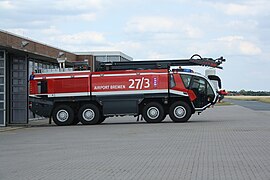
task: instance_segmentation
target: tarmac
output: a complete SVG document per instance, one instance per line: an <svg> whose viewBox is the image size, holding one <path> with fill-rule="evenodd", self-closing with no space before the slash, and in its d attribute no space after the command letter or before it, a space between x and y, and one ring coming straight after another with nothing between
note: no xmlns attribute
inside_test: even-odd
<svg viewBox="0 0 270 180"><path fill-rule="evenodd" d="M137 122L135 117L110 118L100 125L88 126L81 125L62 127L48 124L48 119L36 121L31 121L29 128L20 127L16 129L0 132L0 179L75 179L171 179L214 179L257 179L270 180L270 124L269 111L254 110L236 105L229 106L218 106L207 110L200 115L193 115L188 123L172 123L168 116L163 123L149 124L143 121Z"/></svg>

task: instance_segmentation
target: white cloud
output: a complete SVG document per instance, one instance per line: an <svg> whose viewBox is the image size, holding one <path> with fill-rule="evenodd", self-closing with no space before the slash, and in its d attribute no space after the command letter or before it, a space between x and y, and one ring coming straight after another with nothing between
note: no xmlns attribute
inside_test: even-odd
<svg viewBox="0 0 270 180"><path fill-rule="evenodd" d="M165 36L166 36L182 38L198 38L202 37L203 33L201 29L196 27L188 22L189 20L184 19L180 19L168 17L158 16L141 16L137 17L132 18L126 23L125 32L130 33L154 33L149 35L154 37L156 38L160 37L163 39L165 34ZM159 34L154 34L157 33Z"/></svg>
<svg viewBox="0 0 270 180"><path fill-rule="evenodd" d="M251 19L245 19L241 20L234 20L230 21L226 24L226 28L228 28L232 30L232 29L238 31L242 31L246 32L249 31L253 31L253 32L257 30L258 29L256 29L259 23L255 20Z"/></svg>
<svg viewBox="0 0 270 180"><path fill-rule="evenodd" d="M210 54L211 54L212 57L214 51L216 51L217 52L211 43L203 44L205 43L197 43L195 44L188 44L186 48L182 51L186 51L186 54L190 56L194 54L198 54L204 56Z"/></svg>
<svg viewBox="0 0 270 180"><path fill-rule="evenodd" d="M12 5L11 1L10 1L4 0L6 1L0 1L0 9L6 9L10 10L15 8L13 4Z"/></svg>
<svg viewBox="0 0 270 180"><path fill-rule="evenodd" d="M157 52L155 51L151 51L147 53L147 57L145 58L150 59L167 59L171 56L169 54Z"/></svg>
<svg viewBox="0 0 270 180"><path fill-rule="evenodd" d="M244 41L242 42L240 42L239 47L240 51L245 55L259 55L262 51L261 49L254 44L250 42Z"/></svg>
<svg viewBox="0 0 270 180"><path fill-rule="evenodd" d="M47 26L55 25L60 23L65 26L68 24L72 24L75 22L88 21L92 21L96 20L98 14L102 11L104 6L102 5L103 1L99 0L59 0L55 1L31 0L23 0L25 1L18 0L2 1L0 0L0 5L1 21L10 26L18 27L18 26L30 28L43 28Z"/></svg>
<svg viewBox="0 0 270 180"><path fill-rule="evenodd" d="M223 5L222 7L227 14L232 15L244 15L250 13L249 10L250 12L249 6L247 5L233 4L229 4L227 5ZM250 11L253 13L254 13L254 11Z"/></svg>
<svg viewBox="0 0 270 180"><path fill-rule="evenodd" d="M79 18L86 21L91 21L96 20L96 14L94 13L84 13L86 14L82 14L78 15L78 19Z"/></svg>
<svg viewBox="0 0 270 180"><path fill-rule="evenodd" d="M101 43L105 43L105 38L103 34L104 33L94 32L79 32L81 33L70 34L57 36L57 40L63 43L65 43L75 45L97 43L97 44Z"/></svg>
<svg viewBox="0 0 270 180"><path fill-rule="evenodd" d="M169 18L165 17L151 16L147 16L145 17L135 17L128 21L125 30L128 32L165 32L170 31L172 30L174 26L174 21Z"/></svg>
<svg viewBox="0 0 270 180"><path fill-rule="evenodd" d="M121 42L113 43L112 42L110 43L111 47L112 47L119 50L128 50L130 49L137 50L142 48L142 44L138 42L128 41L119 41Z"/></svg>
<svg viewBox="0 0 270 180"><path fill-rule="evenodd" d="M94 47L93 45L92 50L115 51L121 51L131 56L132 57L137 58L135 57L139 54L144 54L145 47L142 43L129 40L127 41L116 41L114 42L107 40L107 43L97 47L97 46Z"/></svg>
<svg viewBox="0 0 270 180"><path fill-rule="evenodd" d="M245 39L241 36L227 36L223 37L217 38L218 41L228 42L232 42L241 40Z"/></svg>
<svg viewBox="0 0 270 180"><path fill-rule="evenodd" d="M184 27L184 31L187 35L188 37L193 38L199 38L203 36L203 32L198 28L194 27L190 25L186 25L188 26Z"/></svg>
<svg viewBox="0 0 270 180"><path fill-rule="evenodd" d="M256 1L245 1L241 3L227 3L229 2L221 3L216 3L212 4L211 2L211 6L213 6L217 9L220 10L229 15L248 16L253 16L267 14L269 13L269 9L270 3L268 0L258 0Z"/></svg>
<svg viewBox="0 0 270 180"><path fill-rule="evenodd" d="M6 31L22 36L27 36L25 35L29 34L30 31L28 29L22 28L10 28L5 30L8 30Z"/></svg>
<svg viewBox="0 0 270 180"><path fill-rule="evenodd" d="M60 14L61 13L70 14L76 12L77 14L93 12L95 10L99 10L104 8L104 0L46 0L48 1L42 0L0 0L0 9L4 8L5 9L15 9L21 12L25 12L29 11L34 12L40 12L36 15L39 15L45 12L56 13Z"/></svg>
<svg viewBox="0 0 270 180"><path fill-rule="evenodd" d="M245 38L241 36L224 36L226 37L221 37L217 39L215 39L219 42L221 42L221 46L223 46L225 51L230 52L227 54L238 54L240 53L242 55L258 55L262 53L262 51L255 43L245 40Z"/></svg>
<svg viewBox="0 0 270 180"><path fill-rule="evenodd" d="M49 28L43 29L39 31L46 36L51 36L60 35L61 33L61 31L60 30L55 27L57 26L50 26Z"/></svg>
<svg viewBox="0 0 270 180"><path fill-rule="evenodd" d="M80 14L74 14L62 16L57 16L54 20L54 21L61 22L80 22L87 21L85 22L95 21L97 17L97 14L95 13L84 13Z"/></svg>
<svg viewBox="0 0 270 180"><path fill-rule="evenodd" d="M58 0L53 2L55 6L56 9L65 9L63 10L69 9L86 10L97 9L101 9L103 7L103 3L102 0L70 0Z"/></svg>

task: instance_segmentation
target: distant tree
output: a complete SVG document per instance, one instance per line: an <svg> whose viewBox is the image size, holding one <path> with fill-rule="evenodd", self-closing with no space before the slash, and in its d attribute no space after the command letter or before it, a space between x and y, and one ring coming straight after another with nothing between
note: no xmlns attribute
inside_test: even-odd
<svg viewBox="0 0 270 180"><path fill-rule="evenodd" d="M231 91L229 92L234 95L238 95L253 96L270 96L270 91L250 91L252 90L247 91L243 89L241 90L237 92L238 91Z"/></svg>
<svg viewBox="0 0 270 180"><path fill-rule="evenodd" d="M239 91L240 96L241 95L245 95L246 93L247 92L243 89Z"/></svg>

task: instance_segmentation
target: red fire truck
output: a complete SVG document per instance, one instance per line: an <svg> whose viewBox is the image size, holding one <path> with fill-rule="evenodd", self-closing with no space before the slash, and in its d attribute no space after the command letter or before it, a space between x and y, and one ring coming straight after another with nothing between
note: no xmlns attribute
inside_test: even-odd
<svg viewBox="0 0 270 180"><path fill-rule="evenodd" d="M226 60L222 57L217 59L207 58L201 58L198 54L189 59L177 60L153 60L141 61L119 62L107 62L101 63L95 72L85 71L75 71L52 73L39 73L31 75L30 82L30 89L29 106L31 111L38 115L51 118L51 116L56 125L71 125L80 122L85 125L100 124L108 117L115 116L131 115L139 118L141 116L147 123L158 123L165 119L168 114L173 122L185 122L189 120L192 114L196 112L200 113L207 108L216 103L219 97L219 89L215 88L211 81L217 81L221 89L221 82L219 77L214 75L206 77L191 70L181 68L184 66L206 66L216 68L223 68L219 66ZM179 68L175 69L176 65Z"/></svg>

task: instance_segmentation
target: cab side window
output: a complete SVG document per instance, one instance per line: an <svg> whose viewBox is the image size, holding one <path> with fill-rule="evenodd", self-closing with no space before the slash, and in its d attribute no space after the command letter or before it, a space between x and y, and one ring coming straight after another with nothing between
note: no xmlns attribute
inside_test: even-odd
<svg viewBox="0 0 270 180"><path fill-rule="evenodd" d="M176 86L175 80L174 79L173 74L170 74L170 88L172 88Z"/></svg>
<svg viewBox="0 0 270 180"><path fill-rule="evenodd" d="M199 81L199 86L198 91L203 94L205 94L206 90L206 84L204 79L201 78L197 81Z"/></svg>
<svg viewBox="0 0 270 180"><path fill-rule="evenodd" d="M191 75L184 74L180 74L180 78L181 77L184 84L185 88L189 89L190 84L192 77Z"/></svg>
<svg viewBox="0 0 270 180"><path fill-rule="evenodd" d="M38 85L38 92L39 94L46 93L47 93L48 88L47 87L47 81L46 80L43 80L39 81L37 85Z"/></svg>
<svg viewBox="0 0 270 180"><path fill-rule="evenodd" d="M198 93L202 94L206 94L206 87L205 80L199 77L194 77L193 80L193 82L190 89L196 91Z"/></svg>

